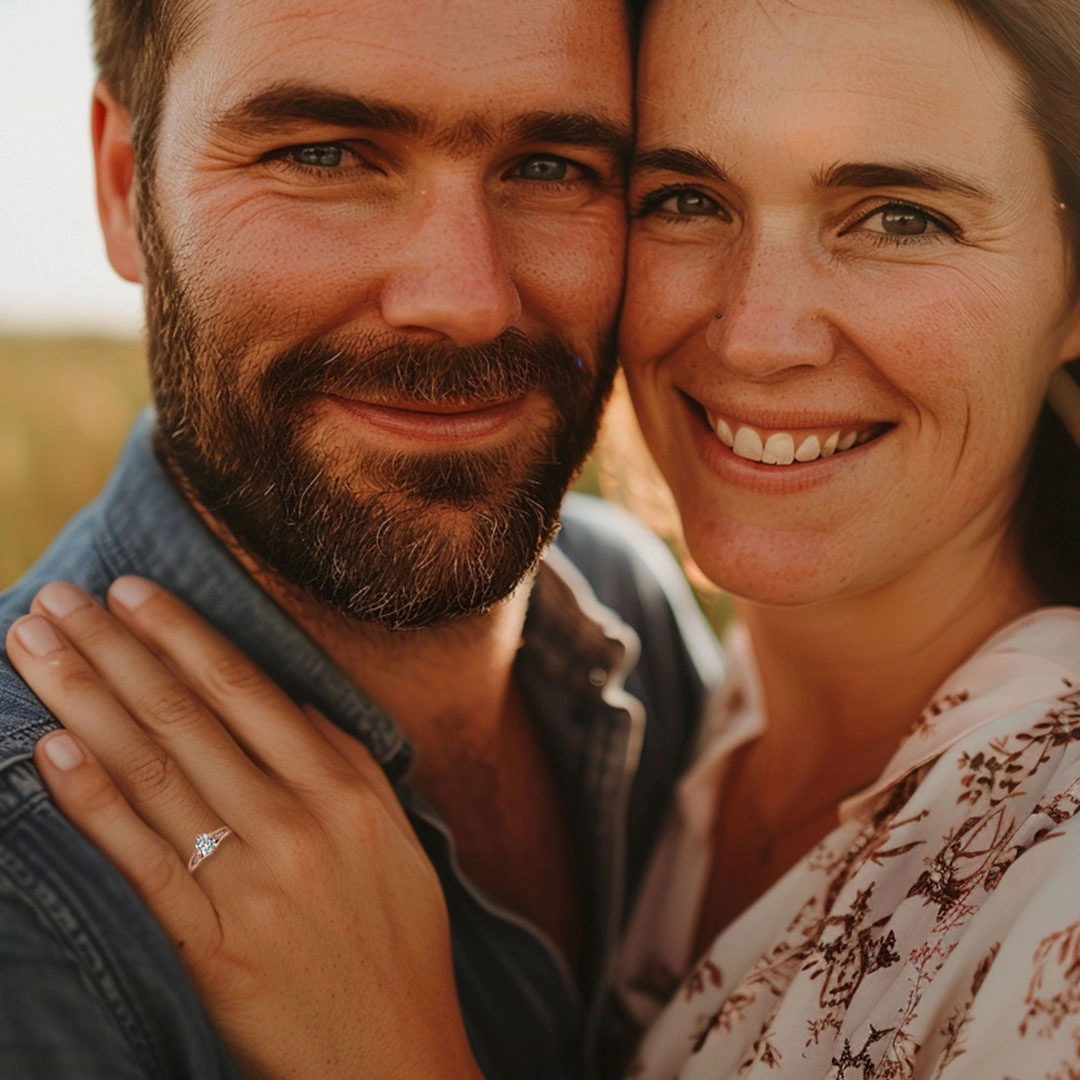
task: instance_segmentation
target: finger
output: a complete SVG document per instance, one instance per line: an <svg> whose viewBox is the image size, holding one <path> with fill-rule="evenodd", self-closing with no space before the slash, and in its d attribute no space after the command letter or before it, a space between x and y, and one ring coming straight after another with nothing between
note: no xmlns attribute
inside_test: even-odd
<svg viewBox="0 0 1080 1080"><path fill-rule="evenodd" d="M117 579L108 592L109 608L153 651L165 659L215 714L249 755L287 786L292 780L302 785L313 775L345 775L345 764L325 739L313 737L310 723L284 691L232 643L175 596L145 579L130 576Z"/></svg>
<svg viewBox="0 0 1080 1080"><path fill-rule="evenodd" d="M327 740L369 785L400 827L411 831L412 827L384 771L364 744L344 731L328 719L314 706L307 704L301 707L304 714L318 733Z"/></svg>
<svg viewBox="0 0 1080 1080"><path fill-rule="evenodd" d="M147 825L132 808L116 785L85 745L68 732L58 731L44 736L35 747L35 762L55 802L81 833L117 867L150 910L177 948L202 951L211 946L219 923L208 896L184 864L173 845Z"/></svg>
<svg viewBox="0 0 1080 1080"><path fill-rule="evenodd" d="M99 678L94 699L111 699L142 733L140 755L152 773L154 765L145 740L149 738L159 761L176 767L215 814L246 835L258 822L257 809L279 804L286 796L256 766L202 701L139 640L122 622L78 588L67 583L53 583L41 589L33 603L33 611L44 611ZM54 686L48 674L35 672L44 699L64 723L86 739L126 790L128 783L115 754L97 741L108 734L114 742L131 736L131 724L120 725L116 708L105 710L113 724L99 734L97 725L91 730L78 721L87 702L59 696L63 688ZM142 797L132 797L141 812ZM67 666L79 666L69 657Z"/></svg>
<svg viewBox="0 0 1080 1080"><path fill-rule="evenodd" d="M14 622L7 635L8 656L19 673L52 713L87 745L129 803L153 830L170 841L179 852L187 849L196 834L218 818L183 775L164 749L145 734L78 651L71 646L62 632L43 617L30 615Z"/></svg>

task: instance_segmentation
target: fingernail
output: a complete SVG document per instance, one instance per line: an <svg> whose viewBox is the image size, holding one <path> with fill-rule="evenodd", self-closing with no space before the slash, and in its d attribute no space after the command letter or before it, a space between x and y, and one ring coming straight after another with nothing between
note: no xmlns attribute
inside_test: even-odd
<svg viewBox="0 0 1080 1080"><path fill-rule="evenodd" d="M64 732L60 732L45 738L42 745L43 752L50 762L61 771L69 771L84 763L86 759L81 748L70 735Z"/></svg>
<svg viewBox="0 0 1080 1080"><path fill-rule="evenodd" d="M157 591L157 586L146 579L134 576L125 576L115 580L109 590L109 597L131 612L139 607Z"/></svg>
<svg viewBox="0 0 1080 1080"><path fill-rule="evenodd" d="M77 609L87 606L92 603L91 598L82 590L68 582L54 582L44 587L37 595L37 599L43 608L56 617L62 619Z"/></svg>
<svg viewBox="0 0 1080 1080"><path fill-rule="evenodd" d="M39 616L29 616L18 622L14 628L15 635L24 648L35 657L44 657L63 648L63 643L56 631L46 618Z"/></svg>

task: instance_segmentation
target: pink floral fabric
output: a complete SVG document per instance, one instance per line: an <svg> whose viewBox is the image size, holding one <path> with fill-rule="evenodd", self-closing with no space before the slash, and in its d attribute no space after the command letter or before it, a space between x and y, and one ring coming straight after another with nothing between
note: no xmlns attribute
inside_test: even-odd
<svg viewBox="0 0 1080 1080"><path fill-rule="evenodd" d="M639 901L621 961L617 989L623 1004L648 1031L628 1075L649 1080L824 1078L831 1080L1080 1080L1080 611L1058 607L1034 612L1000 631L948 679L875 784L843 805L840 825L719 936L703 958L690 953L710 864L708 835L732 751L762 731L749 640L738 632L729 647L732 669L725 703L709 724L699 758L679 787L677 807Z"/></svg>

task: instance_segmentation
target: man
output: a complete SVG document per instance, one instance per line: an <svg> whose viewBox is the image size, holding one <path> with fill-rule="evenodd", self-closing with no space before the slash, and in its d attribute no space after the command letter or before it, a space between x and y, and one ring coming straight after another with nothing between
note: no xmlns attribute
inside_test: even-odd
<svg viewBox="0 0 1080 1080"><path fill-rule="evenodd" d="M104 496L75 520L0 607L7 627L45 581L63 577L100 596L116 575L143 573L185 598L266 668L297 700L311 702L367 744L388 773L443 883L455 935L455 974L474 1052L488 1077L576 1076L592 1052L600 991L622 920L699 713L707 676L679 629L700 630L657 544L610 509L568 509L557 547L539 561L557 528L560 498L590 446L611 379L625 217L620 176L631 124L627 18L620 0L455 1L323 0L95 0L95 28L101 77L92 113L99 207L110 261L121 275L145 284L155 422L140 423ZM57 815L29 761L35 740L54 722L5 665L0 671L0 1069L3 1077L211 1077L236 1075L165 940L124 883Z"/></svg>

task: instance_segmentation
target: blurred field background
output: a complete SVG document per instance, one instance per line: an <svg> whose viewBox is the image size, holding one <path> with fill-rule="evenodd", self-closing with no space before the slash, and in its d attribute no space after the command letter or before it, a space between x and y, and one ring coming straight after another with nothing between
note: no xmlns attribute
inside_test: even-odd
<svg viewBox="0 0 1080 1080"><path fill-rule="evenodd" d="M143 368L143 349L141 341L86 337L4 336L0 336L0 588L7 588L32 563L67 519L98 493L116 458L128 426L149 395Z"/></svg>

